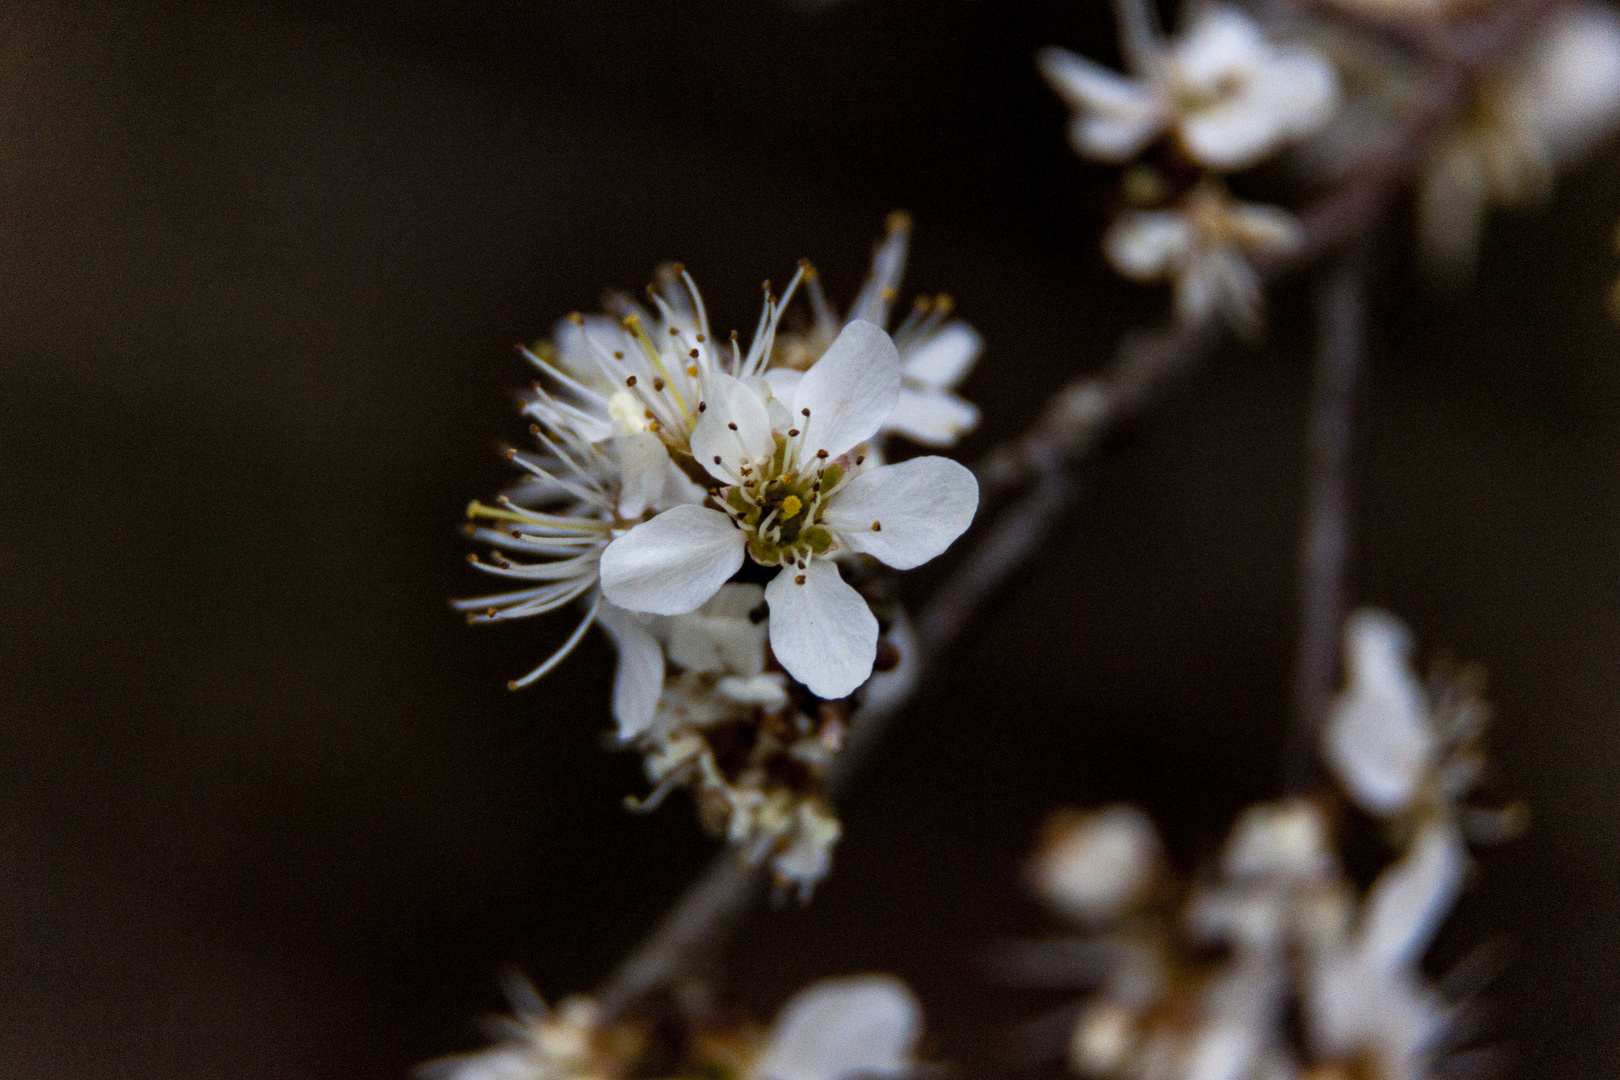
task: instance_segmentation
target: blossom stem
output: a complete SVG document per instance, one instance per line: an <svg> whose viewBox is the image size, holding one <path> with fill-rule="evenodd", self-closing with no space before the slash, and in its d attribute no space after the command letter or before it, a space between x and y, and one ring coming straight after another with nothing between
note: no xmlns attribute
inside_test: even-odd
<svg viewBox="0 0 1620 1080"><path fill-rule="evenodd" d="M1337 680L1340 632L1346 609L1345 588L1351 545L1351 473L1357 389L1365 362L1367 245L1364 239L1324 268L1317 290L1317 345L1306 449L1306 497L1300 551L1300 630L1294 685L1294 725L1290 733L1285 764L1287 790L1296 794L1309 790L1318 776L1318 734Z"/></svg>

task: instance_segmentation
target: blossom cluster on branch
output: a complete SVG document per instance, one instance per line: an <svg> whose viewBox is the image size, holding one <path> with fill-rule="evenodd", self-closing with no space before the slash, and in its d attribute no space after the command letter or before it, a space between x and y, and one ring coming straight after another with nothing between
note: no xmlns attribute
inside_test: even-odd
<svg viewBox="0 0 1620 1080"><path fill-rule="evenodd" d="M1449 999L1428 982L1419 964L1462 890L1469 862L1466 841L1498 840L1514 831L1520 811L1482 811L1462 801L1483 777L1482 735L1489 711L1477 694L1478 672L1440 664L1426 686L1411 669L1409 631L1385 613L1368 610L1353 615L1345 630L1348 684L1333 704L1320 747L1339 789L1251 807L1239 817L1212 872L1185 880L1172 872L1151 819L1135 806L1057 815L1030 866L1031 885L1053 908L1089 933L1079 941L1047 941L1021 951L1015 968L1099 983L1073 1026L1068 1061L1081 1076L1138 1080L1321 1080L1361 1076L1413 1080L1427 1076L1468 1037L1465 1002ZM1378 824L1395 853L1364 892L1351 883L1334 838L1356 828L1359 816ZM1301 1018L1302 1031L1290 1030L1291 1015Z"/></svg>
<svg viewBox="0 0 1620 1080"><path fill-rule="evenodd" d="M528 475L493 504L471 504L469 534L493 549L471 565L524 587L456 602L473 622L510 620L583 604L585 613L562 646L512 687L528 686L561 661L596 622L612 637L620 657L612 697L618 740L643 752L655 804L674 786L693 787L704 823L753 863L769 858L778 878L805 894L825 873L841 827L820 790L826 767L840 746L853 697L875 672L898 663L890 610L873 568L910 569L938 556L968 527L978 503L977 483L964 465L934 454L887 462L888 437L946 448L977 423L977 409L953 392L983 349L977 332L951 315L949 298L921 298L891 335L886 329L905 261L911 223L897 213L875 254L871 276L845 318L838 317L813 266L804 261L779 297L770 291L746 354L734 331L724 345L716 341L702 296L684 267L666 266L648 292L652 310L623 295L610 295L604 315L569 315L548 342L524 353L540 374L523 402L539 450L506 452ZM798 327L781 323L801 289L810 310Z"/></svg>

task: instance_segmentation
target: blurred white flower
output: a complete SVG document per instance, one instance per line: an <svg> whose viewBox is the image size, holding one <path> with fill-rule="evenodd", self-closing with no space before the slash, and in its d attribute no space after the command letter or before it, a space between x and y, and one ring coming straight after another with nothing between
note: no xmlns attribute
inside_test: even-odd
<svg viewBox="0 0 1620 1080"><path fill-rule="evenodd" d="M1347 1060L1371 1056L1377 1076L1397 1080L1420 1080L1433 1074L1429 1068L1448 1026L1448 1013L1437 992L1425 984L1418 964L1460 892L1467 862L1462 838L1450 823L1436 821L1418 832L1405 856L1379 876L1367 898L1354 934L1347 934L1308 955L1305 1000L1306 1028L1313 1051L1323 1058Z"/></svg>
<svg viewBox="0 0 1620 1080"><path fill-rule="evenodd" d="M1402 622L1381 611L1366 609L1353 613L1344 630L1347 689L1333 701L1322 734L1322 756L1358 804L1371 813L1386 817L1408 811L1418 796L1420 786L1432 770L1438 750L1436 734L1430 727L1426 696L1411 667L1412 636Z"/></svg>
<svg viewBox="0 0 1620 1080"><path fill-rule="evenodd" d="M899 356L886 332L860 319L845 326L829 351L795 382L789 404L774 397L766 381L716 374L702 419L692 433L692 454L722 486L714 498L723 507L680 505L634 527L610 544L601 556L602 588L609 600L630 610L672 615L696 609L741 568L746 554L761 565L784 568L767 586L771 649L786 670L820 697L834 699L852 693L871 673L879 627L864 599L843 580L831 558L852 552L868 554L897 569L910 569L937 556L966 529L977 506L977 483L965 466L936 456L860 471L864 460L845 456L874 435L899 399Z"/></svg>
<svg viewBox="0 0 1620 1080"><path fill-rule="evenodd" d="M1275 46L1250 16L1234 6L1215 4L1197 10L1190 23L1173 42L1154 42L1138 60L1135 77L1124 76L1065 50L1049 46L1038 55L1039 68L1054 88L1078 112L1069 129L1071 143L1081 155L1111 162L1129 161L1166 130L1172 130L1183 153L1200 165L1229 172L1255 164L1287 144L1320 129L1332 116L1340 101L1339 79L1330 63L1309 46Z"/></svg>
<svg viewBox="0 0 1620 1080"><path fill-rule="evenodd" d="M878 436L897 435L928 447L948 448L979 423L978 408L952 391L964 380L983 349L983 339L967 322L950 318L954 303L946 296L920 298L892 335L901 364L901 390L895 406L878 430ZM887 237L875 249L870 275L847 315L840 319L823 292L813 268L806 267L804 281L813 320L803 332L782 331L777 336L773 368L765 374L777 397L789 398L797 372L807 369L827 351L845 325L858 319L885 328L905 268L911 225L909 215L897 212L889 216Z"/></svg>
<svg viewBox="0 0 1620 1080"><path fill-rule="evenodd" d="M773 1025L767 1046L748 1071L748 1080L855 1080L860 1077L901 1077L915 1066L915 1049L922 1030L922 1010L905 983L888 975L870 975L829 979L813 984L785 1004Z"/></svg>
<svg viewBox="0 0 1620 1080"><path fill-rule="evenodd" d="M745 1080L849 1080L902 1077L915 1066L914 1052L922 1027L922 1009L903 982L887 975L870 975L828 979L808 986L786 1004L763 1041L753 1034L751 1024L706 1035L700 1029L691 1049L697 1057L681 1066L675 1075L709 1075L718 1067ZM430 1061L417 1071L422 1080L617 1080L636 1073L646 1034L631 1023L605 1021L594 999L569 997L553 1013L522 977L512 977L506 987L515 1015L497 1020L497 1045L485 1051ZM705 1052L719 1049L724 1061L710 1061Z"/></svg>
<svg viewBox="0 0 1620 1080"><path fill-rule="evenodd" d="M1169 279L1174 283L1176 317L1189 323L1219 314L1241 335L1257 332L1264 312L1261 282L1249 258L1285 254L1297 247L1302 239L1296 218L1277 207L1236 201L1220 186L1206 182L1193 189L1176 209L1168 210L1127 210L1114 221L1104 238L1104 251L1116 270L1130 279L1147 282Z"/></svg>
<svg viewBox="0 0 1620 1080"><path fill-rule="evenodd" d="M1580 2L1554 8L1510 64L1482 77L1472 112L1432 151L1420 181L1418 194L1419 234L1424 254L1433 270L1454 275L1471 269L1476 258L1484 215L1490 205L1519 205L1548 196L1556 169L1574 161L1612 131L1620 117L1620 17L1606 4Z"/></svg>
<svg viewBox="0 0 1620 1080"><path fill-rule="evenodd" d="M1151 819L1137 807L1121 804L1087 814L1059 813L1049 822L1041 845L1028 866L1028 877L1037 894L1064 915L1084 923L1110 921L1143 896L1152 883L1158 867L1161 846Z"/></svg>
<svg viewBox="0 0 1620 1080"><path fill-rule="evenodd" d="M1335 777L1359 807L1376 816L1418 826L1435 817L1461 821L1474 839L1484 842L1510 837L1523 823L1524 808L1515 804L1497 812L1462 804L1484 772L1483 738L1490 710L1479 694L1477 668L1441 668L1426 687L1412 669L1410 633L1397 618L1370 608L1353 613L1345 627L1346 688L1332 702L1321 733L1321 753Z"/></svg>
<svg viewBox="0 0 1620 1080"><path fill-rule="evenodd" d="M514 974L505 980L505 989L514 1015L500 1018L493 1025L498 1044L481 1052L442 1058L425 1064L416 1071L421 1080L618 1080L626 1074L633 1055L640 1050L638 1038L628 1029L604 1024L596 1001L580 995L564 999L555 1011L549 1009L526 979Z"/></svg>

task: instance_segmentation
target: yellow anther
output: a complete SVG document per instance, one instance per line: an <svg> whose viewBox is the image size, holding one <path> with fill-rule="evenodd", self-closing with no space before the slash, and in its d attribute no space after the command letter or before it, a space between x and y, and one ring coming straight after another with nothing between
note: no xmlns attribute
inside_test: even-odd
<svg viewBox="0 0 1620 1080"><path fill-rule="evenodd" d="M803 502L798 496L790 495L781 503L781 509L783 520L790 519L798 514L803 509Z"/></svg>

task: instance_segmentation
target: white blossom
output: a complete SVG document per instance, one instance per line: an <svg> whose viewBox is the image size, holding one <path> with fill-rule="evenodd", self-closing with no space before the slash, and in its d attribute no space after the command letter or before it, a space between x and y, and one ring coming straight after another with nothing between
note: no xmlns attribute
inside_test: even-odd
<svg viewBox="0 0 1620 1080"><path fill-rule="evenodd" d="M1429 1068L1447 1028L1448 1014L1437 992L1425 984L1418 963L1459 895L1467 860L1460 834L1448 823L1436 821L1418 833L1404 857L1380 876L1369 893L1354 934L1347 933L1314 951L1308 958L1305 1001L1307 1030L1314 1051L1322 1057L1348 1059L1370 1054L1376 1064L1376 1075L1393 1080L1419 1080L1432 1074Z"/></svg>
<svg viewBox="0 0 1620 1080"><path fill-rule="evenodd" d="M1370 812L1387 817L1410 809L1426 776L1432 771L1438 750L1436 734L1430 726L1426 696L1410 666L1412 643L1408 629L1391 615L1374 610L1362 610L1348 619L1344 634L1348 688L1333 702L1322 732L1322 755L1357 803Z"/></svg>
<svg viewBox="0 0 1620 1080"><path fill-rule="evenodd" d="M1489 205L1519 205L1547 197L1556 169L1574 161L1611 132L1620 118L1620 18L1608 5L1586 2L1558 6L1546 16L1532 37L1506 67L1483 76L1472 111L1431 151L1418 190L1419 235L1431 268L1452 274L1470 269L1476 257L1484 215Z"/></svg>
<svg viewBox="0 0 1620 1080"><path fill-rule="evenodd" d="M1252 334L1261 325L1263 297L1260 279L1250 260L1255 256L1280 256L1298 247L1302 237L1295 217L1273 206L1236 201L1217 185L1205 183L1193 189L1178 207L1168 210L1129 210L1120 215L1105 234L1104 251L1114 268L1127 278L1147 282L1169 279L1174 285L1174 308L1179 319L1191 323L1219 314L1239 333Z"/></svg>
<svg viewBox="0 0 1620 1080"><path fill-rule="evenodd" d="M1037 894L1064 915L1086 923L1107 921L1141 898L1153 881L1160 856L1160 842L1150 818L1137 807L1121 804L1083 815L1058 815L1048 827L1043 843L1029 865L1029 878Z"/></svg>
<svg viewBox="0 0 1620 1080"><path fill-rule="evenodd" d="M602 587L609 600L630 610L672 615L695 610L740 569L746 556L763 566L783 568L767 587L772 651L786 670L820 697L848 696L871 673L879 627L863 598L843 580L831 558L851 553L866 553L897 569L909 569L937 556L967 527L977 506L977 485L968 469L945 458L929 457L863 470L863 457L847 455L875 435L899 398L899 357L886 332L858 319L845 326L832 346L794 385L788 401L777 400L766 380L717 374L690 442L695 459L721 484L712 506L680 505L628 530L601 554Z"/></svg>
<svg viewBox="0 0 1620 1080"><path fill-rule="evenodd" d="M599 1006L592 999L578 995L564 999L553 1012L525 979L516 975L507 978L504 986L514 1013L495 1022L496 1045L483 1051L439 1059L425 1064L416 1071L423 1080L620 1080L627 1070L627 1056L634 1049L620 1033L604 1023Z"/></svg>
<svg viewBox="0 0 1620 1080"><path fill-rule="evenodd" d="M1250 16L1234 6L1216 4L1198 9L1177 40L1153 42L1137 60L1135 77L1124 76L1065 50L1051 46L1039 53L1039 67L1053 87L1078 112L1069 129L1071 142L1080 154L1112 163L1131 159L1167 130L1173 132L1182 151L1197 164L1228 171L1253 165L1288 143L1311 134L1330 120L1341 99L1337 75L1327 60L1309 46L1273 44Z"/></svg>

